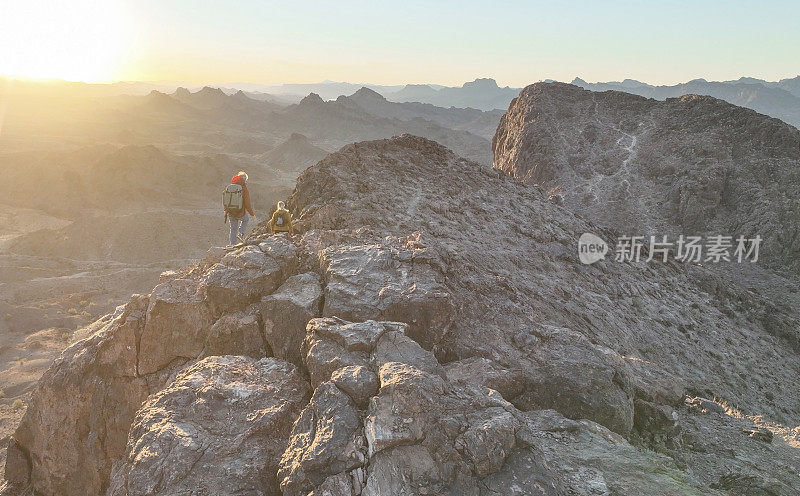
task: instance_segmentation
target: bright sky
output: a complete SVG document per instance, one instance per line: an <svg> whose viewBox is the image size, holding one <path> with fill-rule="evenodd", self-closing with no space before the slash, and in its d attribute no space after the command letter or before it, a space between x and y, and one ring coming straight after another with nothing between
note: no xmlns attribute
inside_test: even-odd
<svg viewBox="0 0 800 496"><path fill-rule="evenodd" d="M272 83L332 80L381 84L430 83L456 85L478 77L494 77L501 85L520 86L542 79L570 80L577 75L589 81L617 80L629 77L657 84L681 82L698 77L714 80L734 79L744 75L774 80L800 74L800 10L793 0L741 1L635 1L631 0L515 1L426 0L380 1L159 0L0 0L0 74L92 81L139 80L213 84L232 82Z"/></svg>

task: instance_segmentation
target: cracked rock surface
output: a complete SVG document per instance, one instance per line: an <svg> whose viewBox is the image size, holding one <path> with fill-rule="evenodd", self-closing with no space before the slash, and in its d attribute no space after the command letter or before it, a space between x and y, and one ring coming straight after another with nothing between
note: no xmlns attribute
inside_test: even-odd
<svg viewBox="0 0 800 496"><path fill-rule="evenodd" d="M310 388L295 366L274 358L254 359L236 356L212 356L204 359L185 369L159 392L151 396L138 411L130 428L125 457L114 466L108 496L169 495L195 494L201 488L207 494L248 495L260 494L267 495L280 494L274 475L277 468L277 460L285 448L292 425L309 396Z"/></svg>

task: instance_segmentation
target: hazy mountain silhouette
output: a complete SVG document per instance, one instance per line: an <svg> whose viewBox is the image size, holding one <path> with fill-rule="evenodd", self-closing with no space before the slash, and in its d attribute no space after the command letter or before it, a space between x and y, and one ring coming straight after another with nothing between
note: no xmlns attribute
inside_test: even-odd
<svg viewBox="0 0 800 496"><path fill-rule="evenodd" d="M384 94L388 99L397 102L406 102L413 101L445 107L459 107L464 108L468 107L483 110L506 109L509 103L519 92L520 88L499 87L494 79L488 78L480 78L470 82L465 83L460 87L445 87L437 89L427 85L408 85L400 91Z"/></svg>
<svg viewBox="0 0 800 496"><path fill-rule="evenodd" d="M457 151L463 156L479 163L491 164L491 151L488 139L462 130L447 128L434 121L416 117L404 120L373 115L358 104L355 100L342 95L333 101L324 101L317 93L311 93L300 102L273 114L269 124L273 132L278 134L295 132L303 134L326 148L337 148L345 144L361 140L382 138L406 133L424 137L437 141Z"/></svg>
<svg viewBox="0 0 800 496"><path fill-rule="evenodd" d="M733 104L749 108L770 116L778 118L796 127L800 127L800 76L790 79L784 79L778 82L770 82L753 78L741 78L735 81L713 82L702 79L697 79L681 84L665 86L655 86L627 79L621 82L607 82L589 83L579 78L573 79L572 84L594 91L604 91L611 90L622 91L660 100L691 94L706 95L721 99Z"/></svg>
<svg viewBox="0 0 800 496"><path fill-rule="evenodd" d="M421 118L433 121L445 127L464 130L491 139L503 114L502 110L484 111L471 108L460 108L452 107L448 108L438 107L431 104L415 102L391 102L378 93L366 87L362 87L348 98L370 113L377 116L405 120L412 120L416 118Z"/></svg>
<svg viewBox="0 0 800 496"><path fill-rule="evenodd" d="M262 158L263 162L268 168L285 172L297 174L306 168L316 163L327 155L327 151L314 145L306 136L298 133L293 133L287 140L263 155Z"/></svg>

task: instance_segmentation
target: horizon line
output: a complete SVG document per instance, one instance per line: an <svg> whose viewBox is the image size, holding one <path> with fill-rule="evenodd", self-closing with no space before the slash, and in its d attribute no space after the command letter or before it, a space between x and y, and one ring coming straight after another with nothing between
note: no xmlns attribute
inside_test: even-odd
<svg viewBox="0 0 800 496"><path fill-rule="evenodd" d="M679 80L675 82L658 84L650 83L644 80L631 77L601 81L588 81L577 74L569 81L561 81L551 78L542 78L522 86L504 85L499 84L495 78L490 76L478 77L472 80L465 81L458 86L431 82L419 83L411 82L391 84L366 82L341 81L326 79L314 82L261 82L243 81L209 82L204 83L184 81L123 79L89 81L83 80L72 80L55 77L31 77L0 73L0 78L8 80L41 83L67 83L106 86L111 86L117 84L146 84L182 87L201 87L234 88L238 85L279 86L288 86L334 84L344 84L380 87L403 87L411 85L426 86L434 86L454 88L483 79L493 80L499 88L505 88L520 89L537 82L548 81L570 83L576 79L580 79L589 84L621 83L627 80L634 81L656 87L663 86L674 86L700 80L713 83L735 82L744 79L755 79L771 83L800 78L800 72L794 75L772 80L761 77L744 75L736 79L709 79L701 76L686 80Z"/></svg>

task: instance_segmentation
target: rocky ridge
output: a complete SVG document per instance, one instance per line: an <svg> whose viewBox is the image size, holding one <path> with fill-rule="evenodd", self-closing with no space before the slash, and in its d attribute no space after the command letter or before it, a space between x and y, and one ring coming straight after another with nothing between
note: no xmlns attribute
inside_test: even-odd
<svg viewBox="0 0 800 496"><path fill-rule="evenodd" d="M798 350L785 330L796 315L702 267L604 262L589 267L579 264L573 247L580 232L603 230L549 201L537 189L458 157L444 147L421 138L404 136L347 146L303 172L289 201L304 235L294 240L267 234L262 226L245 246L211 250L198 265L166 274L149 295L139 295L99 321L90 335L67 349L41 380L8 450L5 496L32 490L41 495L184 495L191 487L224 488L225 494L344 495L448 495L733 494L789 494L798 486L797 435L800 402L791 389L800 369Z"/></svg>

